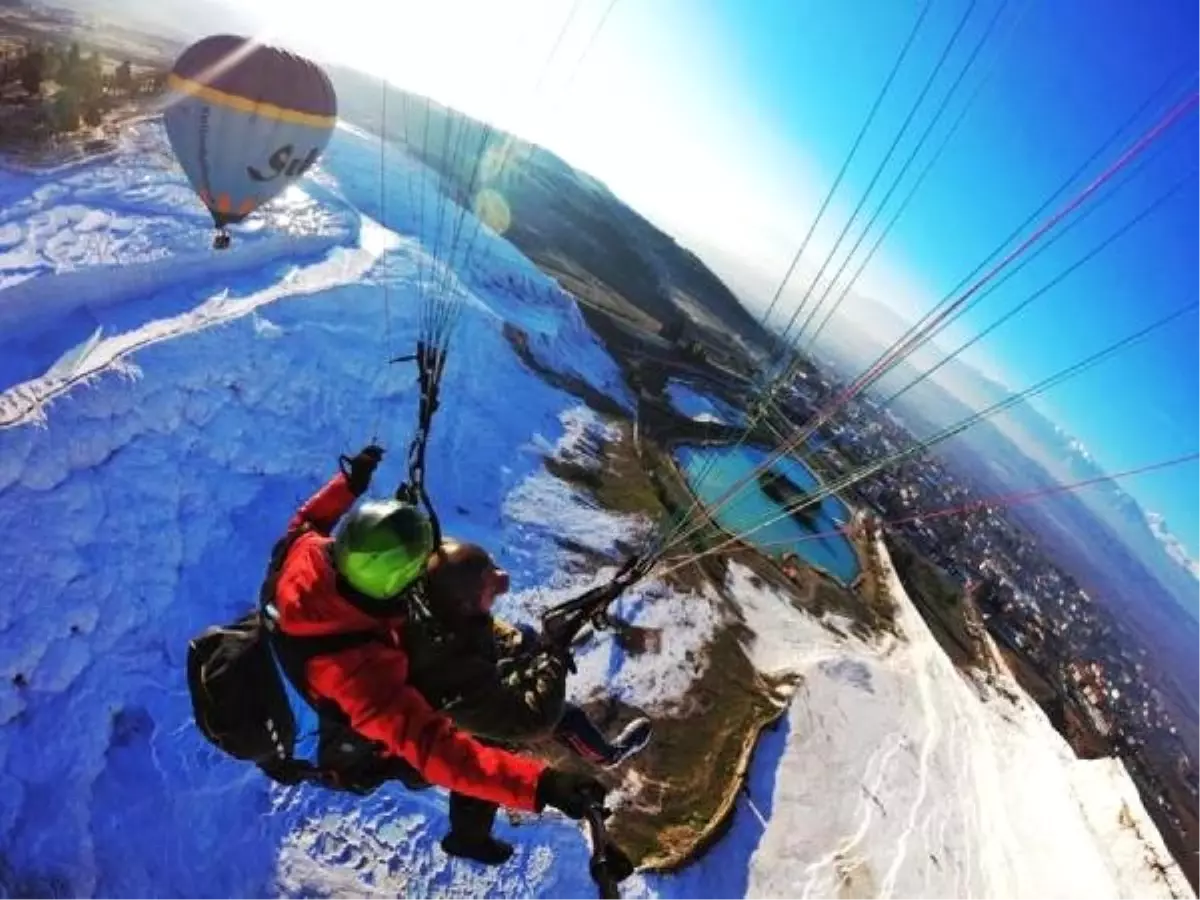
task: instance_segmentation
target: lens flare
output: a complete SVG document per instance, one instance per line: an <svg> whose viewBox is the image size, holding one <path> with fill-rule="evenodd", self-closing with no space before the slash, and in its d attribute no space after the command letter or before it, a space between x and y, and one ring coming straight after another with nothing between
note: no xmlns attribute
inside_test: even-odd
<svg viewBox="0 0 1200 900"><path fill-rule="evenodd" d="M491 188L484 188L476 194L474 202L474 211L476 216L498 235L504 235L511 225L512 217L510 208L504 197L497 191Z"/></svg>

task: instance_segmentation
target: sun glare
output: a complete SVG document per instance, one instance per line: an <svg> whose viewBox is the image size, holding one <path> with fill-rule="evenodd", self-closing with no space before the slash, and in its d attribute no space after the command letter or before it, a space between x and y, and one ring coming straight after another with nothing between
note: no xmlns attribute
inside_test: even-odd
<svg viewBox="0 0 1200 900"><path fill-rule="evenodd" d="M259 38L282 42L327 61L349 65L482 118L514 128L533 94L543 86L538 84L546 60L556 45L564 57L571 33L581 31L598 0L583 3L573 16L569 5L547 0L507 0L501 3L460 0L434 2L343 0L335 5L304 0L251 0L246 9L260 22ZM561 43L557 36L570 24Z"/></svg>
<svg viewBox="0 0 1200 900"><path fill-rule="evenodd" d="M720 34L710 34L700 14L680 18L682 6L660 13L628 1L613 8L612 0L438 0L342 0L334 5L314 0L248 0L242 8L257 18L261 40L279 42L323 61L347 65L384 78L399 87L429 97L556 152L574 166L592 174L682 242L715 246L778 279L820 200L818 186L830 177L792 148L780 148L733 71L726 72ZM864 289L912 308L926 306L932 292L902 276L904 267L889 265L884 252L863 278ZM512 214L499 195L477 198L474 205L490 226L503 234ZM497 146L483 164L481 184L495 182L493 170L514 150ZM825 252L830 237L822 233L813 240L813 254Z"/></svg>

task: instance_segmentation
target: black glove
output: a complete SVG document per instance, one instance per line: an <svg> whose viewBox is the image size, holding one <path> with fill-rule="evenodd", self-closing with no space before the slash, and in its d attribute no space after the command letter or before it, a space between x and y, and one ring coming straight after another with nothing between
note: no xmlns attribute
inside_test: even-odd
<svg viewBox="0 0 1200 900"><path fill-rule="evenodd" d="M375 470L382 459L384 452L382 447L373 444L367 446L354 457L341 456L338 462L352 492L357 496L362 495L369 487L371 478Z"/></svg>
<svg viewBox="0 0 1200 900"><path fill-rule="evenodd" d="M616 591L615 596L623 592L635 583L645 577L653 566L653 561L640 555L635 555L628 558L615 575L611 583Z"/></svg>
<svg viewBox="0 0 1200 900"><path fill-rule="evenodd" d="M604 786L592 776L579 774L548 767L542 774L537 785L536 798L539 811L546 806L557 808L569 817L578 820L585 816L589 808L601 806L607 792Z"/></svg>

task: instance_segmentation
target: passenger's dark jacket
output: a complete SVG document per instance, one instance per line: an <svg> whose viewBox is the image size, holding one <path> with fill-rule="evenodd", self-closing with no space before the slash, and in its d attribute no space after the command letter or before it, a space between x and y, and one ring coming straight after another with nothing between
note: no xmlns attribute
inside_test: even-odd
<svg viewBox="0 0 1200 900"><path fill-rule="evenodd" d="M549 736L563 714L565 700L566 664L557 654L537 648L536 639L492 616L482 616L448 625L430 616L411 618L405 633L405 648L409 663L408 682L426 698L430 705L451 718L459 728L481 739L504 744L517 744Z"/></svg>

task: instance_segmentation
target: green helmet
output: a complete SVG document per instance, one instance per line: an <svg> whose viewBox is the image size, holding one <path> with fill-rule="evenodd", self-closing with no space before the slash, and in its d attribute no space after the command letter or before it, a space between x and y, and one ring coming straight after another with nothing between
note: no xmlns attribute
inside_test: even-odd
<svg viewBox="0 0 1200 900"><path fill-rule="evenodd" d="M334 540L333 557L337 570L354 589L371 598L385 600L396 596L415 581L424 571L433 548L433 536L431 522L417 507L396 500L364 501L347 515Z"/></svg>

